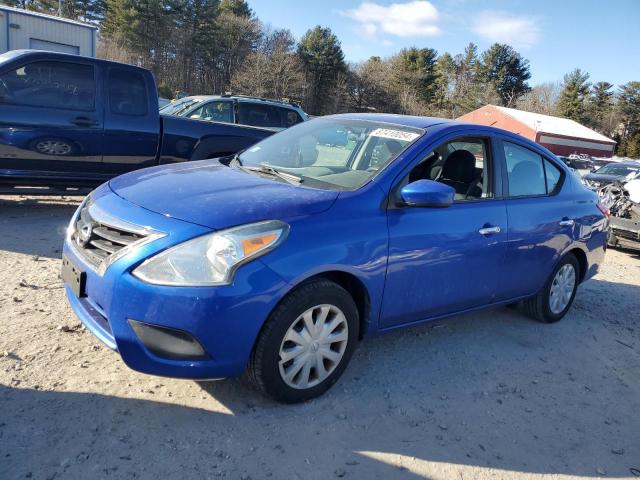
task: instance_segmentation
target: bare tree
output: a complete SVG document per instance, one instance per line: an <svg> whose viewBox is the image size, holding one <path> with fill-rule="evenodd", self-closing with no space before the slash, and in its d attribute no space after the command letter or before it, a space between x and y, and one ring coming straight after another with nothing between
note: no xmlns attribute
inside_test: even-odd
<svg viewBox="0 0 640 480"><path fill-rule="evenodd" d="M557 103L561 87L558 82L547 82L535 86L528 92L518 99L517 104L517 108L534 113L539 113L547 115L555 115L556 111Z"/></svg>

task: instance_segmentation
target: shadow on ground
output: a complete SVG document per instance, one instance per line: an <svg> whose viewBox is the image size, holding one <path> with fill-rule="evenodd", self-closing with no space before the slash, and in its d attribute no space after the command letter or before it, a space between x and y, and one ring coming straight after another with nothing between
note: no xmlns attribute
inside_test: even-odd
<svg viewBox="0 0 640 480"><path fill-rule="evenodd" d="M630 295L640 300L640 287L594 280L579 294L575 309L560 324L544 325L532 322L513 309L497 309L368 339L360 346L347 373L326 396L302 405L283 406L261 398L241 380L199 383L203 391L226 408L212 410L165 403L89 393L49 392L0 386L0 478L20 478L31 472L35 478L50 478L55 472L66 478L199 478L298 478L302 479L353 478L501 478L507 475L526 478L533 474L620 478L633 476L640 466L638 354L637 325L620 317L602 318L599 296L611 303ZM33 458L31 451L46 452ZM637 301L628 308L638 308Z"/></svg>
<svg viewBox="0 0 640 480"><path fill-rule="evenodd" d="M22 198L18 196L0 196L0 207L0 250L42 257L59 258L66 229L71 217L81 201L81 197L36 197Z"/></svg>
<svg viewBox="0 0 640 480"><path fill-rule="evenodd" d="M640 469L640 328L640 286L594 279L581 287L574 308L562 322L551 325L536 324L513 310L501 308L367 339L361 344L343 378L326 396L302 405L282 406L260 397L240 380L198 383L203 399L197 407L180 405L168 395L163 400L137 399L138 385L125 383L133 377L115 373L111 387L127 396L52 390L0 385L0 478L150 478L310 479L351 478L365 479L424 478L445 479L524 478L542 474L581 477L630 478ZM0 250L58 259L67 223L78 204L78 199L26 199L0 197ZM24 360L12 353L0 358L0 367L10 379L13 366ZM164 395L184 387L184 383L165 379ZM75 370L76 374L92 379L91 369ZM60 375L53 364L47 375ZM108 357L113 363L121 361L115 353ZM92 384L86 390L103 388Z"/></svg>

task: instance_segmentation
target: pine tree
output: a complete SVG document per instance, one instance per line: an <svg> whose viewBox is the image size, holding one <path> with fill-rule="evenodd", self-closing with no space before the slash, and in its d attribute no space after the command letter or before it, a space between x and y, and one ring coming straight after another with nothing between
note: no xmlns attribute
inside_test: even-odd
<svg viewBox="0 0 640 480"><path fill-rule="evenodd" d="M430 48L424 48L420 49L413 47L401 50L392 60L396 77L401 87L408 87L414 90L417 97L422 103L431 103L437 89L436 79L437 79L436 67L437 51Z"/></svg>
<svg viewBox="0 0 640 480"><path fill-rule="evenodd" d="M306 98L306 107L308 112L315 115L321 115L332 111L332 106L336 104L336 90L339 76L346 73L347 68L344 59L344 54L338 39L329 28L316 27L308 30L299 42L297 52L305 69L308 87Z"/></svg>
<svg viewBox="0 0 640 480"><path fill-rule="evenodd" d="M617 153L634 158L640 158L640 81L633 81L621 86L618 96L618 103L617 107L622 120L623 129L621 141Z"/></svg>
<svg viewBox="0 0 640 480"><path fill-rule="evenodd" d="M229 13L239 17L247 18L248 19L253 17L253 12L245 0L221 0L219 7L221 13Z"/></svg>
<svg viewBox="0 0 640 480"><path fill-rule="evenodd" d="M612 90L613 86L610 82L597 82L592 87L587 103L587 125L606 135L610 134L614 127L613 121L614 94Z"/></svg>
<svg viewBox="0 0 640 480"><path fill-rule="evenodd" d="M453 118L454 114L453 110L452 91L455 85L456 67L453 57L446 51L444 54L439 57L436 63L436 89L434 103L439 115Z"/></svg>
<svg viewBox="0 0 640 480"><path fill-rule="evenodd" d="M453 101L452 117L456 117L463 114L476 109L483 105L481 98L481 89L478 79L478 50L475 44L469 43L465 49L463 54L459 54L454 57L455 75L455 84L453 88Z"/></svg>
<svg viewBox="0 0 640 480"><path fill-rule="evenodd" d="M137 13L132 0L105 0L104 9L104 16L101 23L100 34L101 36L112 40L116 43L132 47L135 40L135 35L133 25Z"/></svg>
<svg viewBox="0 0 640 480"><path fill-rule="evenodd" d="M564 81L558 102L557 110L559 115L572 119L580 123L586 123L587 100L590 89L589 74L578 69L575 70L564 76Z"/></svg>
<svg viewBox="0 0 640 480"><path fill-rule="evenodd" d="M489 49L482 54L478 67L478 72L479 80L493 90L498 96L502 106L512 106L518 101L516 100L531 89L527 82L531 76L529 68L529 62L518 53L509 45L495 43Z"/></svg>

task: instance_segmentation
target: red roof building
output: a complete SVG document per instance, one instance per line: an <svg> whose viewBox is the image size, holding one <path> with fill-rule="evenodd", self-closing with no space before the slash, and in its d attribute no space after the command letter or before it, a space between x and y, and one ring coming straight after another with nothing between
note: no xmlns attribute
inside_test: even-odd
<svg viewBox="0 0 640 480"><path fill-rule="evenodd" d="M487 105L460 117L456 120L477 124L497 127L523 136L540 144L548 149L556 155L567 156L571 154L586 154L596 157L609 157L613 156L615 141L570 119L545 115L492 105Z"/></svg>

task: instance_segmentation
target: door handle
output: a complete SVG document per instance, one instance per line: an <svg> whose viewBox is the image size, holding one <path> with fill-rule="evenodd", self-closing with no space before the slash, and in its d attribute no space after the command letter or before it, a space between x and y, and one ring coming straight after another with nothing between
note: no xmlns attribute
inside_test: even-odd
<svg viewBox="0 0 640 480"><path fill-rule="evenodd" d="M559 222L560 227L561 226L573 226L575 223L575 221L566 217Z"/></svg>
<svg viewBox="0 0 640 480"><path fill-rule="evenodd" d="M501 229L499 226L494 226L492 227L484 227L478 230L478 232L482 235L488 235L500 233Z"/></svg>
<svg viewBox="0 0 640 480"><path fill-rule="evenodd" d="M98 122L95 120L88 117L75 117L75 118L71 120L71 123L78 126L97 126Z"/></svg>

